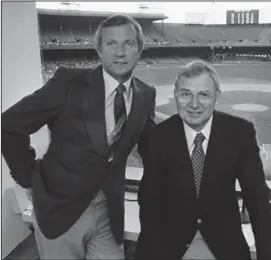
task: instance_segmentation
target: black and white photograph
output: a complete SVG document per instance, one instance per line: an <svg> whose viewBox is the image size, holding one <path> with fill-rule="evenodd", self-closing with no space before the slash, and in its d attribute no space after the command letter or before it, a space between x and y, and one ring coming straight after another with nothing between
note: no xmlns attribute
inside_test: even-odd
<svg viewBox="0 0 271 260"><path fill-rule="evenodd" d="M271 2L223 2L214 0L206 2L72 2L1 1L1 149L2 153L1 204L1 259L8 260L18 259L41 260L58 259L99 260L271 260Z"/></svg>

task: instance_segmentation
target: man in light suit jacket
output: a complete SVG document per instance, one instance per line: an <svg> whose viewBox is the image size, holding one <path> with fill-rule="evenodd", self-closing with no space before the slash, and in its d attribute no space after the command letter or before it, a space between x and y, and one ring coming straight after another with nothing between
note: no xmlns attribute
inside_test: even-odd
<svg viewBox="0 0 271 260"><path fill-rule="evenodd" d="M33 215L36 239L41 259L124 259L123 241L124 229L124 194L125 172L127 158L134 145L138 143L140 153L144 154L144 144L148 131L153 125L155 97L155 88L131 76L143 49L143 36L141 26L129 16L117 15L107 19L100 24L96 33L96 46L102 65L94 69L77 69L59 68L53 77L41 88L23 99L2 114L2 152L14 179L18 184L32 192L34 213ZM34 150L30 145L30 135L47 124L50 130L51 140L48 150L42 160L36 160Z"/></svg>
<svg viewBox="0 0 271 260"><path fill-rule="evenodd" d="M243 119L224 113L215 111L215 105L220 96L219 80L216 72L205 63L198 60L188 64L182 68L175 82L174 94L177 106L178 114L174 115L157 126L152 132L147 156L144 161L144 173L139 191L139 197L141 230L136 251L137 259L161 259L165 260L186 259L246 260L250 259L250 250L242 231L238 202L236 196L235 188L236 180L239 180L245 203L249 213L257 251L257 260L266 260L271 259L271 214L269 210L269 195L270 191L265 181L263 168L255 135L253 124Z"/></svg>

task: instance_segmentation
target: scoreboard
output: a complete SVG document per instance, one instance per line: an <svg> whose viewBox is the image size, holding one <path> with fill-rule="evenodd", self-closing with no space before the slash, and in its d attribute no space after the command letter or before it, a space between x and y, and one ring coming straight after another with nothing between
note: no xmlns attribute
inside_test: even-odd
<svg viewBox="0 0 271 260"><path fill-rule="evenodd" d="M240 11L232 10L228 10L227 13L227 24L258 24L259 22L259 10L248 10Z"/></svg>

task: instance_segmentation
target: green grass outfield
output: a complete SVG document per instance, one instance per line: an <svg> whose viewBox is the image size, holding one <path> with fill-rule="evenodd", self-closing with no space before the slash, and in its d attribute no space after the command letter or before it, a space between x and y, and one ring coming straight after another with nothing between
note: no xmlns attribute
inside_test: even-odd
<svg viewBox="0 0 271 260"><path fill-rule="evenodd" d="M236 63L234 64L216 64L212 65L218 73L220 78L222 94L221 99L216 109L245 118L254 123L257 135L257 140L259 145L266 144L271 144L271 64L269 63L241 64ZM173 96L173 83L181 66L173 66L168 65L164 66L156 67L136 68L135 75L155 86L157 92L156 105L156 111L165 115L170 116L176 113L176 108ZM137 154L133 152L128 161L128 165L140 167L142 166ZM263 158L266 173L271 175L271 151L267 152L268 158ZM242 105L244 104L248 105L249 109L245 111L233 109L235 105ZM263 108L263 111L257 111L257 108ZM256 112L252 107L256 105Z"/></svg>

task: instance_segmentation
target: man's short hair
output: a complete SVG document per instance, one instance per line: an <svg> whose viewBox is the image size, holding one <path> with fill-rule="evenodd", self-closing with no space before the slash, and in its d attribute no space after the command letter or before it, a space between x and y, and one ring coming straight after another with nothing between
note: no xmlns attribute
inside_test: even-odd
<svg viewBox="0 0 271 260"><path fill-rule="evenodd" d="M220 86L219 77L216 71L210 66L205 62L200 60L196 60L189 63L182 67L178 74L177 78L175 80L174 85L176 89L179 81L182 77L189 78L200 76L205 73L207 73L212 80L216 89L216 90L220 90Z"/></svg>
<svg viewBox="0 0 271 260"><path fill-rule="evenodd" d="M136 36L138 45L138 49L140 53L143 50L144 46L143 30L139 23L131 17L127 15L121 14L122 15L118 14L119 15L114 15L101 22L98 27L95 34L95 46L96 50L100 50L102 38L101 40L101 30L102 28L106 28L123 25L129 24L133 26L136 32Z"/></svg>

